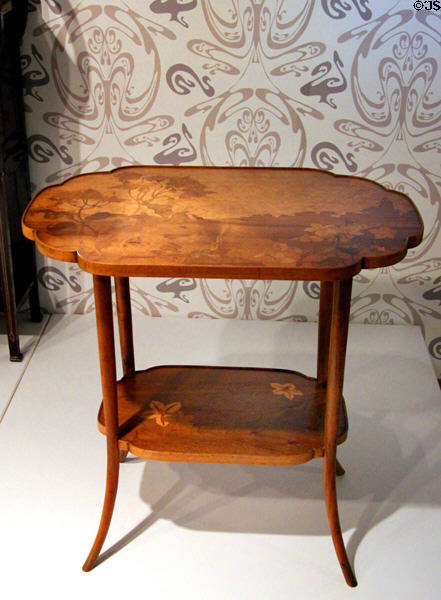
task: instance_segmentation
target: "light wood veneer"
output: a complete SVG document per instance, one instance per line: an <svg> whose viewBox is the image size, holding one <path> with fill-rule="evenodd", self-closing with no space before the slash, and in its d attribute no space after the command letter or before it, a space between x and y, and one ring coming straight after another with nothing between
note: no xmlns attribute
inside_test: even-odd
<svg viewBox="0 0 441 600"><path fill-rule="evenodd" d="M325 280L344 279L353 276L363 268L383 267L401 260L408 249L418 244L422 235L422 224L418 212L407 197L371 181L309 169L293 169L166 167L123 167L112 172L80 175L41 191L30 205L23 218L23 232L34 241L42 253L55 259L75 262L92 274L117 276L216 277L224 278Z"/></svg>

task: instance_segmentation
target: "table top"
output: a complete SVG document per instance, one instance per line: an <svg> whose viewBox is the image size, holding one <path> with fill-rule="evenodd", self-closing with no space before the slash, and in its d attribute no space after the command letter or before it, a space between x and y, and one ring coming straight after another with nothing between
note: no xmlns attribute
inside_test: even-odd
<svg viewBox="0 0 441 600"><path fill-rule="evenodd" d="M139 166L119 168L113 171L79 175L39 193L29 205L23 217L23 233L35 242L41 253L52 258L77 263L86 271L98 275L310 280L333 280L351 277L364 268L382 267L396 263L406 255L407 249L419 245L423 234L422 220L411 200L403 194L386 189L377 183L353 176L341 176L313 169L207 167L163 167Z"/></svg>

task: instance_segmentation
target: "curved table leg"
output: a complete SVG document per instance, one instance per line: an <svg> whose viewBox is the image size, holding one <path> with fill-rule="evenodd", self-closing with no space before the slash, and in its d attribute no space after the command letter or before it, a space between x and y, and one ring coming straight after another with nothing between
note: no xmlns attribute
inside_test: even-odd
<svg viewBox="0 0 441 600"><path fill-rule="evenodd" d="M133 375L135 371L134 351L133 342L133 333L130 294L129 277L114 277L115 284L116 300L119 332L123 370L124 376L129 377Z"/></svg>
<svg viewBox="0 0 441 600"><path fill-rule="evenodd" d="M333 281L322 281L320 284L320 297L318 321L318 342L317 365L317 379L319 383L326 384L328 377L329 349L332 313L333 285ZM336 464L336 476L342 476L346 472L337 459Z"/></svg>
<svg viewBox="0 0 441 600"><path fill-rule="evenodd" d="M336 442L343 385L345 359L351 297L352 279L334 282L333 287L332 318L330 336L328 375L325 420L325 452L323 461L325 498L330 528L334 545L345 579L349 586L353 587L358 584L348 559L342 536L337 504L336 485L337 462L336 455Z"/></svg>
<svg viewBox="0 0 441 600"><path fill-rule="evenodd" d="M130 377L134 375L135 371L132 318L129 281L129 277L114 277L115 287L117 311L119 335L123 370L124 377ZM125 450L119 450L119 461L123 464L129 452Z"/></svg>
<svg viewBox="0 0 441 600"><path fill-rule="evenodd" d="M101 519L95 541L83 567L84 572L92 569L103 545L110 525L117 493L119 470L118 427L118 417L116 387L116 373L111 289L110 278L103 276L94 276L94 287L97 327L101 376L103 399L104 417L106 429L107 449L107 477L104 501Z"/></svg>
<svg viewBox="0 0 441 600"><path fill-rule="evenodd" d="M328 375L329 347L332 312L333 286L333 281L322 281L320 284L320 297L318 323L318 343L317 366L317 379L319 383L326 383Z"/></svg>

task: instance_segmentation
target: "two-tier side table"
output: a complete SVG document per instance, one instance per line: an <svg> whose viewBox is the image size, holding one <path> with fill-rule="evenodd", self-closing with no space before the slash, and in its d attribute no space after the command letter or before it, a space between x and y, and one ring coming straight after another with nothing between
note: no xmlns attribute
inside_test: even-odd
<svg viewBox="0 0 441 600"><path fill-rule="evenodd" d="M336 476L345 473L336 456L336 447L347 438L348 424L342 390L353 277L362 269L389 266L403 259L408 249L421 243L423 223L413 203L404 195L367 180L308 169L172 167L139 167L77 176L41 191L29 206L23 218L23 231L46 257L73 262L93 275L103 401L98 416L99 430L107 436L107 480L103 510L97 536L83 568L86 572L94 566L108 531L116 497L119 466L129 451L140 457L159 460L274 465L292 465L323 457L324 493L333 543L348 585L357 585L343 542L337 507ZM317 375L314 379L295 371L277 369L166 365L135 371L129 278L155 276L320 281ZM111 285L114 276L123 368L122 380L116 378Z"/></svg>

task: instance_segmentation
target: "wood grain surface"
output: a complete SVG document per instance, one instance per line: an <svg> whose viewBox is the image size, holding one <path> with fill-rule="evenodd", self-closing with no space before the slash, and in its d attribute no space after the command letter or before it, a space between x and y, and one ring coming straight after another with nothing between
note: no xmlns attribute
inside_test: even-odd
<svg viewBox="0 0 441 600"><path fill-rule="evenodd" d="M34 240L42 253L55 259L76 262L85 270L97 275L217 277L272 279L334 280L351 277L362 269L386 266L402 260L408 249L417 245L422 239L423 225L417 210L405 195L386 189L374 182L350 176L339 176L313 169L224 168L186 167L141 167L120 168L114 171L81 175L41 191L29 206L23 218L23 230L26 236Z"/></svg>
<svg viewBox="0 0 441 600"><path fill-rule="evenodd" d="M137 372L131 377L124 377L117 385L119 421L119 448L144 458L181 461L258 464L298 464L324 455L324 421L326 388L314 379L292 371L272 369L192 366L161 366ZM341 406L337 437L338 444L346 438L348 428L344 401ZM98 418L99 430L105 434L104 415L101 407Z"/></svg>

